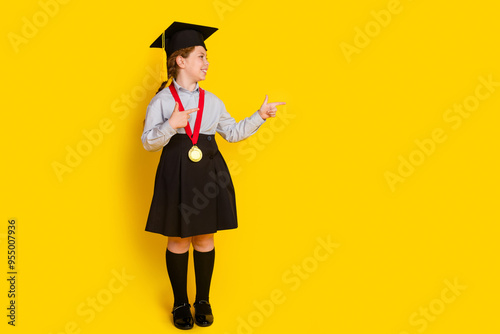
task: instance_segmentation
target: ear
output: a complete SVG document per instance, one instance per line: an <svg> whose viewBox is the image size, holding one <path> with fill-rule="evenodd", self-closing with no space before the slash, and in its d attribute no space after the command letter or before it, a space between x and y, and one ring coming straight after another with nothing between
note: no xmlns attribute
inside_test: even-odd
<svg viewBox="0 0 500 334"><path fill-rule="evenodd" d="M177 65L181 68L184 68L185 66L185 61L183 57L179 55L179 56L176 57L176 61Z"/></svg>

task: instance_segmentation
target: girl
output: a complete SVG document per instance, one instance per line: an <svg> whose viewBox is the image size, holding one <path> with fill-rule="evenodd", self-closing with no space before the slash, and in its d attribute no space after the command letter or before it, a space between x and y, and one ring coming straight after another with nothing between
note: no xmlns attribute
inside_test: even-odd
<svg viewBox="0 0 500 334"><path fill-rule="evenodd" d="M174 295L173 318L174 325L181 329L193 328L193 320L187 294L187 276L189 247L193 244L196 290L194 322L200 326L210 326L214 321L209 299L209 292L215 257L213 234L220 230L237 228L237 221L234 189L227 166L217 147L215 136L216 131L229 142L236 142L244 139L255 133L268 117L276 117L277 105L286 104L282 102L268 103L268 96L257 112L237 123L226 110L223 102L213 94L200 88L198 82L205 79L209 65L206 48L204 42L217 28L174 22L150 47L163 47L167 55L168 78L148 105L142 137L143 147L149 151L162 151L155 179L154 192L145 231L162 234L168 237L166 256L167 270Z"/></svg>

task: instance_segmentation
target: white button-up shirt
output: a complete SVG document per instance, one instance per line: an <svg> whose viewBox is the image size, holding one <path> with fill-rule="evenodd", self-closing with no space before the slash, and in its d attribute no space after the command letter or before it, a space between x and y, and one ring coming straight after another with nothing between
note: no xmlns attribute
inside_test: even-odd
<svg viewBox="0 0 500 334"><path fill-rule="evenodd" d="M213 135L217 132L225 139L229 142L235 142L243 140L256 132L261 125L265 122L257 112L239 122L235 121L226 110L223 102L215 95L205 90L205 99L203 115L200 130L200 134ZM170 126L168 119L170 118L175 106L175 100L167 86L162 91L158 92L152 99L147 108L144 129L141 139L145 149L149 151L158 151L168 144L171 137L177 133L182 134L186 133L184 128L174 129ZM198 107L199 95L199 87L197 82L196 88L192 91L185 89L172 80L184 108L186 110ZM197 115L197 112L193 112L189 120L191 129L194 130L194 126Z"/></svg>

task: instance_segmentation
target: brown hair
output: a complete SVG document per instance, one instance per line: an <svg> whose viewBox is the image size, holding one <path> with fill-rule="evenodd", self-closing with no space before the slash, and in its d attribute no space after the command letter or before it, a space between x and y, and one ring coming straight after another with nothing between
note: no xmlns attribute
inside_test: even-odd
<svg viewBox="0 0 500 334"><path fill-rule="evenodd" d="M168 74L167 81L162 82L156 94L162 90L167 84L170 80L177 77L177 75L179 68L176 61L177 56L182 56L183 58L187 58L195 48L195 46L191 46L191 47L184 48L176 51L169 55L167 61L167 66Z"/></svg>

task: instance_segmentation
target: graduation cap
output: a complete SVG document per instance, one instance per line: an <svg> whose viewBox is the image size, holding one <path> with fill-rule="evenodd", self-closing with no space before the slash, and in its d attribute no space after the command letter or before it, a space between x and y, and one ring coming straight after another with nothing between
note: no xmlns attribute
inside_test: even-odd
<svg viewBox="0 0 500 334"><path fill-rule="evenodd" d="M152 48L164 48L166 52L167 56L180 49L195 46L202 46L206 49L204 41L215 32L218 28L179 22L174 22L149 46Z"/></svg>

